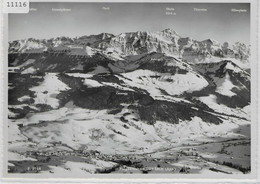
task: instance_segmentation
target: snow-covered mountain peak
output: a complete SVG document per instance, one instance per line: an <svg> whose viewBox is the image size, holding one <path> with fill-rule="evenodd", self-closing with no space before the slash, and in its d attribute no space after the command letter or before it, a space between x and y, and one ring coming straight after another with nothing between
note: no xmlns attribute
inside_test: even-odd
<svg viewBox="0 0 260 184"><path fill-rule="evenodd" d="M197 41L190 37L181 37L175 30L168 28L161 31L145 31L127 32L116 35L105 33L101 33L96 35L84 36L73 38L65 37L63 36L46 40L39 40L31 38L31 39L10 42L9 49L9 53L37 52L43 52L54 47L64 46L70 48L62 49L64 50L59 49L60 52L64 51L69 52L76 48L82 48L82 46L86 46L111 54L113 53L118 58L123 58L128 56L148 54L154 52L161 53L185 60L190 63L198 63L217 62L223 60L223 58L234 61L241 67L248 69L249 65L250 48L246 45L238 42L233 45L227 42L222 44L215 40L210 38L202 41Z"/></svg>
<svg viewBox="0 0 260 184"><path fill-rule="evenodd" d="M161 32L165 34L174 35L180 37L180 35L174 30L170 28L168 28L161 31Z"/></svg>
<svg viewBox="0 0 260 184"><path fill-rule="evenodd" d="M31 53L35 53L42 52L46 50L47 50L47 48L43 40L36 39L32 38L28 38L28 39L19 40L17 41L9 42L9 53L17 52L22 53L27 53L25 52Z"/></svg>
<svg viewBox="0 0 260 184"><path fill-rule="evenodd" d="M205 39L207 40L203 40L202 43L204 43L216 46L220 46L220 43L217 41L213 39Z"/></svg>
<svg viewBox="0 0 260 184"><path fill-rule="evenodd" d="M106 39L109 38L114 37L114 35L109 33L102 33L97 36L101 36L102 39Z"/></svg>

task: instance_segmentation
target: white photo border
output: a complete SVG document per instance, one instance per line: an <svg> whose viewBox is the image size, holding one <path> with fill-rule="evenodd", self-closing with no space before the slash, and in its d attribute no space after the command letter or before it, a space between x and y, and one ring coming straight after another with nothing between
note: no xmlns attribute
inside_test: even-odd
<svg viewBox="0 0 260 184"><path fill-rule="evenodd" d="M239 183L251 183L259 181L259 174L260 172L259 167L260 159L259 152L260 140L259 136L260 128L258 124L259 120L259 99L260 95L259 92L260 88L258 84L259 82L259 73L260 69L258 64L259 60L258 52L259 18L259 2L256 0L217 0L213 1L209 0L187 0L183 1L167 0L160 1L158 0L144 0L140 1L134 0L126 0L128 1L116 0L111 1L105 0L79 0L75 1L67 0L54 0L56 1L48 0L30 0L30 2L104 2L108 3L123 2L144 3L142 2L171 3L250 3L250 25L251 61L250 60L251 67L251 122L258 122L251 125L251 173L244 175L227 175L226 177L220 178L216 175L206 177L199 174L192 175L194 174L185 175L177 174L171 175L167 174L149 175L141 175L137 174L129 175L104 175L98 174L88 175L89 178L75 178L71 177L65 178L42 178L40 175L30 174L23 175L19 174L7 174L7 139L8 135L7 128L7 123L8 89L8 67L7 63L8 57L8 15L1 12L1 46L0 53L1 63L0 62L1 70L1 113L0 115L1 119L1 128L0 132L1 138L1 146L0 144L1 156L0 164L1 172L1 178L0 182L13 183L71 183L79 183L86 182L97 183L101 182L111 183L150 182L150 183L175 182L210 183L208 182L215 183L226 182L230 183L234 182Z"/></svg>

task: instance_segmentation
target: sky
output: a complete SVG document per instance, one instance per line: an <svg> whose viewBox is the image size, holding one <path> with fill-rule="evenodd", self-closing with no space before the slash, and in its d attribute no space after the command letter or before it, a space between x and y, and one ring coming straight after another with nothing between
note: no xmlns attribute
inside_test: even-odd
<svg viewBox="0 0 260 184"><path fill-rule="evenodd" d="M93 3L59 2L33 2L29 4L32 11L27 14L8 14L9 41L29 38L46 39L61 36L67 36L72 37L95 34L106 33L110 33L117 35L124 32L147 31L160 31L169 28L174 30L182 37L191 37L199 41L204 40L209 38L214 39L222 43L226 41L233 43L238 41L246 44L250 43L250 3L157 3ZM231 9L242 10L247 12L232 12ZM57 9L66 9L70 11L52 11ZM194 11L194 8L199 9L205 11Z"/></svg>

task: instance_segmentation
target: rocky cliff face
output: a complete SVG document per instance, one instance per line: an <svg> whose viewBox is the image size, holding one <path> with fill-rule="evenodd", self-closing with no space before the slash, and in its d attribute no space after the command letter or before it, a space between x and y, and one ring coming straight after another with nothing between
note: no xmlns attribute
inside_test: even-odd
<svg viewBox="0 0 260 184"><path fill-rule="evenodd" d="M239 43L232 45L227 42L222 44L212 39L207 39L202 41L198 41L188 37L184 38L182 37L172 29L166 29L162 31L150 32L141 31L124 33L117 35L102 33L97 35L83 36L74 38L60 37L47 40L28 39L24 40L14 41L9 43L9 53L40 53L52 48L57 47L61 45L67 47L69 49L78 47L79 48L84 45L102 51L116 54L123 58L129 56L141 55L152 52L163 53L174 56L175 57L182 58L190 63L195 63L219 61L225 58L232 58L238 60L238 62L242 62L241 66L243 67L249 63L250 49L245 44Z"/></svg>
<svg viewBox="0 0 260 184"><path fill-rule="evenodd" d="M165 53L174 54L178 54L178 46L177 42L180 37L177 33L169 29L167 29L160 32L139 32L127 33L123 33L111 39L108 45L107 44L107 48L113 48L120 53L124 54L125 55L136 55L146 53L154 52Z"/></svg>

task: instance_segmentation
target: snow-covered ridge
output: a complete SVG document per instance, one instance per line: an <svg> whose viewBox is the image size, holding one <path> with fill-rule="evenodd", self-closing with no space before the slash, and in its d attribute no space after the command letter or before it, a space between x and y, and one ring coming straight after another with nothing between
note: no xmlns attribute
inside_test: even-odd
<svg viewBox="0 0 260 184"><path fill-rule="evenodd" d="M47 52L51 49L59 47L65 47L58 52L69 52L73 49L75 54L82 52L76 50L85 45L93 49L97 49L106 52L115 54L121 57L132 55L137 55L154 52L163 53L170 55L176 55L192 63L206 62L214 57L221 58L231 58L243 61L245 63L249 63L250 50L249 46L238 42L233 45L227 42L221 43L215 40L209 38L202 41L195 40L189 37L185 38L181 37L177 32L171 29L167 29L160 31L156 31L150 32L146 31L128 32L115 35L107 33L103 33L96 35L84 36L72 38L66 37L59 37L46 40L47 39L32 39L34 38L14 41L9 43L9 53L40 53Z"/></svg>

